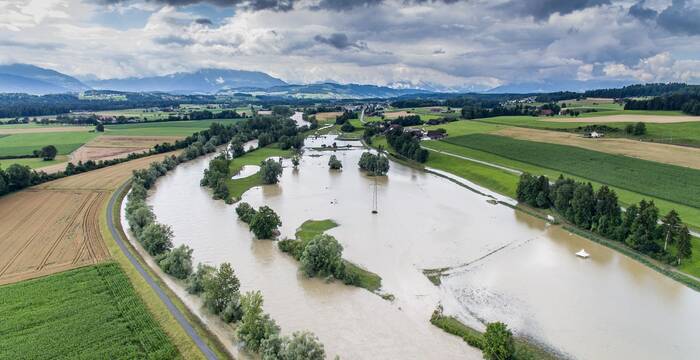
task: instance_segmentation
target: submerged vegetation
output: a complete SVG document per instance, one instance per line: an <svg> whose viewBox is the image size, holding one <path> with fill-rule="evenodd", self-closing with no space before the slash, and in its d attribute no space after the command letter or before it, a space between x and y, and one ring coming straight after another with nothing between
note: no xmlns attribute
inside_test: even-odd
<svg viewBox="0 0 700 360"><path fill-rule="evenodd" d="M280 250L289 254L300 262L301 267L306 275L312 277L331 277L342 281L346 284L361 287L376 293L381 287L381 278L377 275L361 268L342 258L343 247L333 236L323 233L339 225L331 220L309 220L304 222L296 234L296 239L285 239L278 242L278 246ZM388 295L388 299L394 298Z"/></svg>
<svg viewBox="0 0 700 360"><path fill-rule="evenodd" d="M364 152L359 160L358 165L361 169L365 171L371 176L382 176L387 174L390 166L387 157L380 153L378 154L374 154L370 152Z"/></svg>

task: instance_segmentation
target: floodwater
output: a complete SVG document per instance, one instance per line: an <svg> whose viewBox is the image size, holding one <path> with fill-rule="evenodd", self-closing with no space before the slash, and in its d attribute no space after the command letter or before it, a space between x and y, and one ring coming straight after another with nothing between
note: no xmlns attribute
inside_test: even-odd
<svg viewBox="0 0 700 360"><path fill-rule="evenodd" d="M237 220L233 206L215 200L199 183L208 158L183 164L158 181L149 201L160 222L173 226L176 246L184 243L194 249L194 261L217 265L228 260L233 265L245 291L259 289L265 297L265 308L287 334L301 329L314 332L324 344L330 359L336 354L345 359L479 359L482 355L456 337L447 334L429 324L430 314L438 304L473 327L483 327L483 321L505 321L517 334L529 337L571 357L584 359L659 358L690 359L700 351L700 342L696 342L700 312L700 294L610 250L507 207L488 203L487 198L443 178L394 163L387 177L378 178L379 214L371 214L374 180L361 174L356 165L362 150L335 151L345 168L340 172L328 170L327 163L331 152L307 150L296 171L287 160L280 184L253 188L241 199L254 206L269 205L282 219L281 237L293 237L296 229L307 219L332 219L341 225L329 231L343 244L345 258L382 276L384 292L395 295L393 303L365 290L319 279L306 279L292 258L280 252L273 241L254 240L246 224ZM428 281L421 269L455 267L438 288ZM579 259L573 254L583 247L591 254L591 259ZM185 299L192 306L199 307L197 300ZM227 331L214 321L215 331ZM175 283L177 294L185 293Z"/></svg>
<svg viewBox="0 0 700 360"><path fill-rule="evenodd" d="M298 127L300 127L306 125L310 125L310 123L309 122L304 120L303 117L303 112L296 111L290 118L296 122Z"/></svg>

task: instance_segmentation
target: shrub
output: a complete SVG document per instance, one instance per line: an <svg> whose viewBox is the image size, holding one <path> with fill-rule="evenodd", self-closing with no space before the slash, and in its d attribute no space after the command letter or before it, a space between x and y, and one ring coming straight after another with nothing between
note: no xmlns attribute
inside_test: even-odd
<svg viewBox="0 0 700 360"><path fill-rule="evenodd" d="M252 219L255 215L257 212L256 210L252 208L249 204L245 202L241 202L236 208L235 210L240 220L246 223L250 223Z"/></svg>
<svg viewBox="0 0 700 360"><path fill-rule="evenodd" d="M340 129L344 132L353 132L357 129L348 121L343 124Z"/></svg>
<svg viewBox="0 0 700 360"><path fill-rule="evenodd" d="M336 155L331 155L331 156L328 163L329 168L332 169L337 170L342 168L342 163L341 161L337 159Z"/></svg>
<svg viewBox="0 0 700 360"><path fill-rule="evenodd" d="M344 265L342 259L342 247L334 237L326 234L319 234L310 241L305 246L300 259L301 264L304 271L308 276L334 276L339 279L344 278Z"/></svg>
<svg viewBox="0 0 700 360"><path fill-rule="evenodd" d="M488 360L506 360L513 359L515 353L513 336L511 332L504 323L498 322L488 324L484 335L483 350L484 358Z"/></svg>
<svg viewBox="0 0 700 360"><path fill-rule="evenodd" d="M143 228L143 230L138 238L144 248L150 255L155 256L169 251L172 247L172 239L173 233L171 228L167 225L151 222Z"/></svg>
<svg viewBox="0 0 700 360"><path fill-rule="evenodd" d="M46 161L52 160L56 157L57 153L57 148L53 145L47 145L42 148L40 152L40 157L41 157Z"/></svg>
<svg viewBox="0 0 700 360"><path fill-rule="evenodd" d="M197 270L190 275L187 280L186 290L191 294L198 294L202 293L205 289L205 283L211 279L216 269L209 265L201 264L201 263L197 265Z"/></svg>
<svg viewBox="0 0 700 360"><path fill-rule="evenodd" d="M258 239L269 239L273 237L278 228L282 223L279 217L272 209L267 206L261 206L253 216L249 224L250 225L250 229Z"/></svg>
<svg viewBox="0 0 700 360"><path fill-rule="evenodd" d="M272 159L268 159L260 163L261 167L260 174L263 184L274 184L278 182L279 178L282 174L283 170L280 162L276 161Z"/></svg>
<svg viewBox="0 0 700 360"><path fill-rule="evenodd" d="M380 154L373 154L370 152L366 152L361 155L358 165L361 169L367 171L370 175L375 176L382 176L386 174L389 170L389 164L388 159L384 156Z"/></svg>
<svg viewBox="0 0 700 360"><path fill-rule="evenodd" d="M192 274L192 249L185 245L180 245L180 246L162 255L158 261L159 265L164 272L173 276L179 279L185 279Z"/></svg>

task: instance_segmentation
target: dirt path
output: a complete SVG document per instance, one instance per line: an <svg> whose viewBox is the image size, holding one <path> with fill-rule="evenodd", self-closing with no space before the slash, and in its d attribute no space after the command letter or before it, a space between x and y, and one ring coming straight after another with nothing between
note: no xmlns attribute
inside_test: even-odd
<svg viewBox="0 0 700 360"><path fill-rule="evenodd" d="M700 121L700 117L696 116L684 116L662 115L623 115L613 115L589 117L584 117L580 118L576 117L550 117L537 119L540 121L547 122L574 123L603 123L626 122L664 123L699 122Z"/></svg>
<svg viewBox="0 0 700 360"><path fill-rule="evenodd" d="M608 153L620 155L697 169L700 169L700 148L694 148L616 138L602 138L596 139L584 138L578 134L555 131L539 130L527 128L512 127L496 131L492 134L519 139L573 146Z"/></svg>

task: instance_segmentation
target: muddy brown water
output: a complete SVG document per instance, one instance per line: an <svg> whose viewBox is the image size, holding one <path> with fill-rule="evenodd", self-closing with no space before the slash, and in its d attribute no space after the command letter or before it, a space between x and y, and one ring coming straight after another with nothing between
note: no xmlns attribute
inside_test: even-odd
<svg viewBox="0 0 700 360"><path fill-rule="evenodd" d="M345 168L340 172L328 170L327 163L330 151L307 151L296 171L287 160L280 184L253 188L241 199L254 206L269 205L283 220L282 237L293 237L296 229L307 219L333 219L341 225L329 231L343 244L345 258L382 276L383 291L397 297L392 303L366 290L304 276L293 259L279 251L273 241L255 240L245 224L237 220L233 206L217 201L198 183L208 162L206 158L183 164L159 180L149 199L158 220L173 227L176 246L184 243L194 249L194 261L215 265L228 261L233 265L245 291L259 289L265 297L265 308L287 334L299 330L313 331L325 345L329 358L337 354L344 359L479 359L482 355L458 338L445 333L429 324L430 315L438 304L473 327L482 328L485 321L505 321L516 332L573 357L582 359L657 358L691 359L700 351L700 342L696 341L700 311L699 294L613 251L504 206L487 203L487 198L442 178L392 162L390 173L378 181L379 214L371 214L373 180L356 169L361 150L335 151ZM437 288L421 273L424 268L454 267ZM185 297L180 283L169 283L199 314L205 314L196 298ZM579 259L573 254L584 247L592 256L588 260ZM208 317L209 321L222 335L231 330Z"/></svg>

